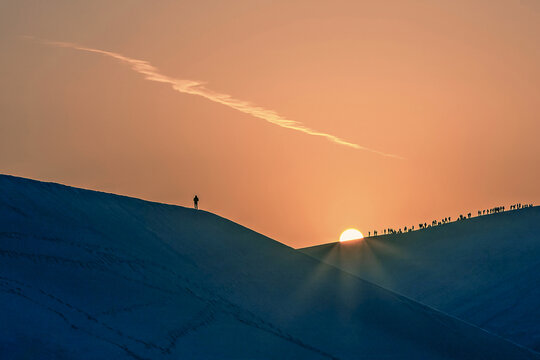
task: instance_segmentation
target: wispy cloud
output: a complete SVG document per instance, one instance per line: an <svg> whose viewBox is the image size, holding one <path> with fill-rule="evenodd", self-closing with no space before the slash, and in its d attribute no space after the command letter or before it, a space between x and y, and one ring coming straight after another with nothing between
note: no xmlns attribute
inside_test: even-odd
<svg viewBox="0 0 540 360"><path fill-rule="evenodd" d="M219 93L205 87L204 84L198 81L179 79L164 75L155 67L147 61L131 58L118 53L83 46L75 43L43 40L28 36L24 37L35 40L47 45L57 47L68 48L86 52L98 54L113 58L120 62L128 65L136 72L143 75L147 80L169 84L176 91L183 93L201 96L211 101L222 104L228 107L250 115L281 127L297 131L314 136L319 136L338 144L360 150L368 151L382 156L402 159L401 157L393 154L389 154L346 141L336 136L309 128L300 122L288 119L280 115L275 111L266 109L243 100L237 99L227 94Z"/></svg>

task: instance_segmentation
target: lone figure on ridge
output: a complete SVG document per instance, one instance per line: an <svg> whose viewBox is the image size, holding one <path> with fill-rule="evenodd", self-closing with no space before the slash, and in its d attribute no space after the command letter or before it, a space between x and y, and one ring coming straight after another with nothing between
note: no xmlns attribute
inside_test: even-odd
<svg viewBox="0 0 540 360"><path fill-rule="evenodd" d="M196 194L194 198L193 197L194 207L196 209L198 209L198 205L199 199Z"/></svg>

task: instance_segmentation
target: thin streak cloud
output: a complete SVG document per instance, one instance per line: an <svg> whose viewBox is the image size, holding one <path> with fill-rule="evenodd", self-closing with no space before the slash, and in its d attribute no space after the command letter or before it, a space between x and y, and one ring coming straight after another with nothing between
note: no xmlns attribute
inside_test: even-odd
<svg viewBox="0 0 540 360"><path fill-rule="evenodd" d="M132 70L143 75L147 80L169 84L178 92L200 96L214 102L219 103L231 108L281 127L297 131L314 136L324 137L328 140L338 144L360 150L368 151L382 156L403 159L400 156L379 151L346 141L336 136L309 128L304 125L300 122L288 119L280 115L275 111L266 109L243 100L237 99L227 94L219 93L205 87L202 82L190 80L178 79L161 74L157 68L152 65L147 61L131 58L118 53L82 46L75 43L53 41L39 40L29 36L24 38L33 39L50 46L75 49L81 51L98 54L110 57L130 66Z"/></svg>

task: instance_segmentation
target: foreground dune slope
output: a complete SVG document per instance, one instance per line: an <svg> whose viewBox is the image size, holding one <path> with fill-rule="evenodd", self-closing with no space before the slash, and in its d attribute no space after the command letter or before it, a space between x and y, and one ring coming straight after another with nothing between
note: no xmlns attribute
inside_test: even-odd
<svg viewBox="0 0 540 360"><path fill-rule="evenodd" d="M9 176L0 175L0 359L240 359L374 359L385 358L408 359L538 359L536 354L501 338L371 284L216 215L206 212Z"/></svg>

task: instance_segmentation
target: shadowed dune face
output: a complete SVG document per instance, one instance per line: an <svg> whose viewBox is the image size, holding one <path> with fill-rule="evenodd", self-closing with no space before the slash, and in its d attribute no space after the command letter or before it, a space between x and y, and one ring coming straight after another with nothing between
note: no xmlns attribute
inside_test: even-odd
<svg viewBox="0 0 540 360"><path fill-rule="evenodd" d="M302 249L307 254L364 279L455 316L535 350L540 351L540 292L538 284L540 269L540 208L534 207L475 218L419 231L402 234L380 236L349 244L329 244Z"/></svg>
<svg viewBox="0 0 540 360"><path fill-rule="evenodd" d="M82 359L109 358L129 359L226 358L355 359L359 358L444 359L452 358L527 359L537 358L535 354L474 327L359 279L227 220L206 212L7 176L0 176L0 350L1 358Z"/></svg>

